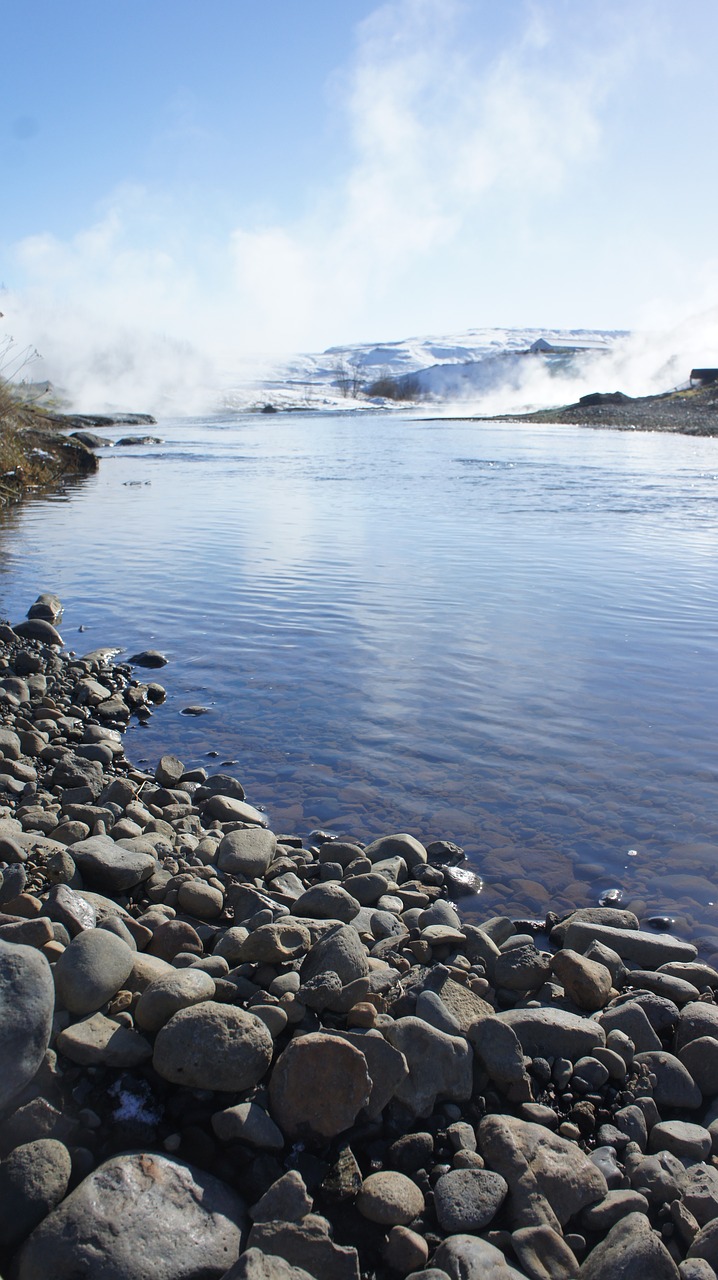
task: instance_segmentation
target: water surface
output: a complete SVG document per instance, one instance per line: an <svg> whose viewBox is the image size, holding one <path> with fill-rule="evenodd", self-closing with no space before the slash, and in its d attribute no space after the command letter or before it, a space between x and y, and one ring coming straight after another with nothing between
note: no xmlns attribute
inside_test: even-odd
<svg viewBox="0 0 718 1280"><path fill-rule="evenodd" d="M163 446L103 451L99 473L55 496L1 515L0 611L17 621L40 590L56 590L66 603L63 637L78 653L101 644L161 648L171 660L161 676L170 697L147 728L130 731L127 752L154 764L163 750L175 750L188 765L232 760L251 800L268 809L274 830L306 833L318 825L363 839L407 829L426 841L446 837L463 845L486 882L479 909L531 916L575 904L595 904L604 890L617 886L642 917L666 911L709 952L718 951L716 789L718 578L718 440L554 426L412 420L397 415L290 415L162 422ZM179 714L198 702L211 710L198 720Z"/></svg>

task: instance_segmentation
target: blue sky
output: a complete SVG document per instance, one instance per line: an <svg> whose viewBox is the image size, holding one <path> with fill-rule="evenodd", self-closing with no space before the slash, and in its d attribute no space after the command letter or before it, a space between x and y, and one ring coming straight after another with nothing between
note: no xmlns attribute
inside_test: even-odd
<svg viewBox="0 0 718 1280"><path fill-rule="evenodd" d="M82 345L107 352L130 335L188 342L225 362L254 351L315 350L342 342L460 331L472 326L662 327L713 307L717 285L715 136L718 107L718 5L708 0L494 0L229 0L33 0L6 0L3 15L4 66L0 88L0 268L7 325L60 363Z"/></svg>

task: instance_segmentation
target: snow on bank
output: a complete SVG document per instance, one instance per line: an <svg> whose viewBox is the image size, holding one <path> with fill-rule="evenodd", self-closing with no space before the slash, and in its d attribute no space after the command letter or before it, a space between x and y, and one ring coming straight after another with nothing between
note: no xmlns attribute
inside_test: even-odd
<svg viewBox="0 0 718 1280"><path fill-rule="evenodd" d="M627 334L616 331L530 329L476 329L457 335L411 338L394 342L355 344L333 347L320 354L307 354L226 374L223 406L239 410L270 404L278 409L365 409L377 406L402 408L418 404L433 412L459 404L462 412L500 412L524 407L565 403L575 389L592 390L591 373L611 361ZM381 391L396 390L400 398L370 392L377 382ZM536 344L547 349L531 351Z"/></svg>

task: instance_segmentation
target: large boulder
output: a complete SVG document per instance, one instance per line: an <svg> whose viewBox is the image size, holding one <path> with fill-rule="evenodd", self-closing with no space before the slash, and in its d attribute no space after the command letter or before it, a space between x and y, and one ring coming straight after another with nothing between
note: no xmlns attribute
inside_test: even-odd
<svg viewBox="0 0 718 1280"><path fill-rule="evenodd" d="M247 1219L244 1202L221 1180L188 1164L155 1154L136 1153L113 1157L88 1176L32 1233L16 1259L16 1280L75 1280L79 1277L101 1276L103 1280L198 1280L219 1280L239 1257Z"/></svg>
<svg viewBox="0 0 718 1280"><path fill-rule="evenodd" d="M249 1088L257 1084L271 1063L273 1052L273 1040L264 1022L255 1015L234 1006L211 1001L204 1002L178 1010L161 1029L156 1036L153 1064L156 1071L163 1079L192 1088L231 1092Z"/></svg>
<svg viewBox="0 0 718 1280"><path fill-rule="evenodd" d="M151 854L140 850L124 848L107 836L95 835L71 845L69 851L85 882L89 887L112 894L121 893L136 886L153 875L157 868L157 862Z"/></svg>
<svg viewBox="0 0 718 1280"><path fill-rule="evenodd" d="M271 1113L285 1135L311 1140L324 1140L334 1137L352 1124L369 1099L372 1087L365 1056L354 1045L339 1037L319 1032L305 1035L291 1041L277 1060L270 1081L269 1090Z"/></svg>
<svg viewBox="0 0 718 1280"><path fill-rule="evenodd" d="M649 1277L653 1280L679 1280L678 1268L646 1217L640 1213L630 1213L613 1227L605 1238L591 1252L580 1268L579 1273L580 1280L633 1280L639 1277Z"/></svg>
<svg viewBox="0 0 718 1280"><path fill-rule="evenodd" d="M395 1097L417 1118L431 1115L437 1098L463 1102L471 1096L473 1079L473 1050L463 1037L448 1035L416 1017L408 1016L397 1020L385 1029L385 1037L406 1059L408 1073L397 1088Z"/></svg>
<svg viewBox="0 0 718 1280"><path fill-rule="evenodd" d="M55 992L51 969L45 957L35 948L0 941L0 1064L0 1112L10 1105L33 1078L41 1064L50 1039L55 998Z"/></svg>
<svg viewBox="0 0 718 1280"><path fill-rule="evenodd" d="M509 1116L489 1115L482 1120L479 1129L479 1147L487 1165L505 1178L510 1190L509 1213L515 1228L545 1225L558 1229L583 1208L604 1198L608 1190L605 1177L596 1166L576 1145L539 1125Z"/></svg>

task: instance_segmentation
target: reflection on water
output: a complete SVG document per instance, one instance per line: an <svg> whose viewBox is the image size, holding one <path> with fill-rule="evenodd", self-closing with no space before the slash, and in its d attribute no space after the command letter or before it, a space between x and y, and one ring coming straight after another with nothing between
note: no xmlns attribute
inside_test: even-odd
<svg viewBox="0 0 718 1280"><path fill-rule="evenodd" d="M146 729L133 729L128 751L153 763L163 749L175 750L188 764L201 763L211 747L236 764L252 800L269 808L274 828L306 833L317 824L365 839L393 829L461 842L486 879L481 911L525 914L597 901L601 891L618 886L643 916L666 911L718 953L718 922L713 901L718 845L715 817L718 441L557 427L412 421L396 417L280 415L161 424L165 445L105 454L98 474L54 500L37 501L2 516L0 609L17 620L39 590L55 589L66 601L65 639L80 650L104 643L163 648L172 660L163 675L170 701ZM182 707L200 701L212 709L201 721L179 715Z"/></svg>

